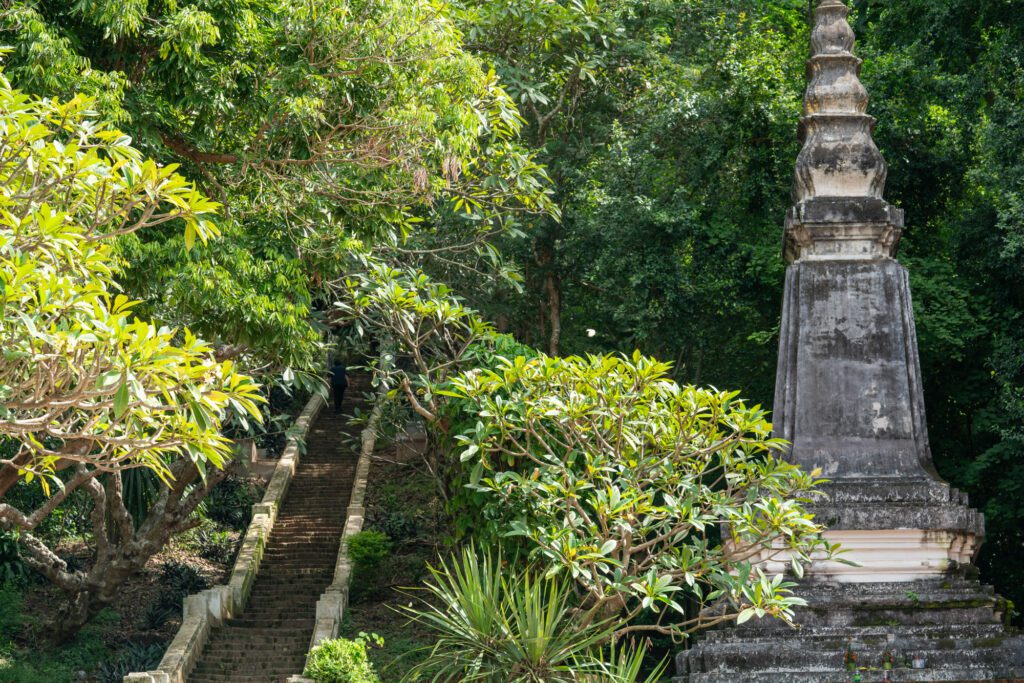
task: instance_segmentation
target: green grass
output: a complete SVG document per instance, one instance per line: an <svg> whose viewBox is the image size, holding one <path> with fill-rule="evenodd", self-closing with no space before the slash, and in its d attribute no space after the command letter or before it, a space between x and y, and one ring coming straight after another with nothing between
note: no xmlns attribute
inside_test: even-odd
<svg viewBox="0 0 1024 683"><path fill-rule="evenodd" d="M18 643L17 638L24 628L40 622L40 615L24 615L22 590L17 587L8 586L0 589L0 683L73 683L79 671L91 673L100 665L110 659L113 654L104 641L103 635L121 619L116 612L105 610L87 624L73 640L59 645L47 644L41 639L28 645Z"/></svg>

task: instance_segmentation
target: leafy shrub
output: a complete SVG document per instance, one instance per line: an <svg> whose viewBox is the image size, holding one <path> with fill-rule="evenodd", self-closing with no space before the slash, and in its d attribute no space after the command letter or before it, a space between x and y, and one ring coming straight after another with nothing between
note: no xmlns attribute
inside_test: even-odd
<svg viewBox="0 0 1024 683"><path fill-rule="evenodd" d="M240 540L233 532L224 530L211 520L205 518L200 525L183 533L177 538L182 547L212 562L223 565L228 565L233 562Z"/></svg>
<svg viewBox="0 0 1024 683"><path fill-rule="evenodd" d="M199 572L194 566L184 563L171 561L164 564L161 570L161 582L165 590L172 592L182 598L210 587L210 581Z"/></svg>
<svg viewBox="0 0 1024 683"><path fill-rule="evenodd" d="M127 644L116 659L103 663L96 672L96 683L120 683L127 674L137 671L149 671L155 669L159 664L166 650L165 646L158 643L148 644L132 642Z"/></svg>
<svg viewBox="0 0 1024 683"><path fill-rule="evenodd" d="M251 480L235 476L228 476L214 488L204 503L205 517L211 520L236 531L244 531L251 520L252 514L252 506L259 501L262 496L261 487Z"/></svg>
<svg viewBox="0 0 1024 683"><path fill-rule="evenodd" d="M20 629L22 624L22 613L23 597L21 592L13 586L0 587L0 637L5 639L13 637Z"/></svg>
<svg viewBox="0 0 1024 683"><path fill-rule="evenodd" d="M487 498L479 527L492 526L491 535L526 539L532 559L573 578L591 619L618 613L624 625L678 636L723 622L768 616L791 622L794 607L805 603L791 592L794 583L766 576L752 560L783 540L793 573L800 576L813 555L835 553L806 507L820 497L818 473L806 473L779 457L785 443L771 437L771 426L760 406L749 407L733 393L678 385L669 375L670 366L637 353L632 356L601 356L500 360L497 370L475 370L453 380L450 395L473 403L477 420L453 439L462 444L460 458L469 467L467 487ZM727 610L713 615L702 609L721 596L728 598ZM701 609L687 613L685 597L694 599Z"/></svg>
<svg viewBox="0 0 1024 683"><path fill-rule="evenodd" d="M378 571L381 565L388 559L391 547L391 542L387 535L375 530L367 530L351 536L346 540L348 556L353 565L353 574L350 589L350 598L356 602L364 599L374 591L381 582L381 576L385 573Z"/></svg>
<svg viewBox="0 0 1024 683"><path fill-rule="evenodd" d="M31 571L21 558L17 534L6 531L0 531L0 586L5 586L9 584L19 584L26 580L31 575Z"/></svg>
<svg viewBox="0 0 1024 683"><path fill-rule="evenodd" d="M105 640L120 622L120 616L110 608L103 610L73 638L55 645L34 637L41 615L24 610L24 591L13 586L0 589L0 680L4 683L64 683L79 680L78 671L95 672L104 663L115 659ZM31 640L23 645L22 638L33 633Z"/></svg>
<svg viewBox="0 0 1024 683"><path fill-rule="evenodd" d="M357 572L363 573L375 570L389 555L391 548L391 540L386 534L373 530L368 530L349 536L346 542L348 557L352 562Z"/></svg>
<svg viewBox="0 0 1024 683"><path fill-rule="evenodd" d="M178 604L171 605L169 600L165 601L162 593L159 598L148 605L142 615L139 625L141 629L156 631L160 630L173 618L177 616L181 613L182 605Z"/></svg>
<svg viewBox="0 0 1024 683"><path fill-rule="evenodd" d="M210 587L210 582L197 571L193 566L178 562L166 562L161 569L161 582L162 589L155 601L149 605L143 615L143 625L150 629L160 629L171 617L182 614L182 602L185 597Z"/></svg>
<svg viewBox="0 0 1024 683"><path fill-rule="evenodd" d="M367 523L390 538L394 542L418 537L420 533L420 523L415 513L409 510L404 502L396 495L392 493L384 496L367 511Z"/></svg>
<svg viewBox="0 0 1024 683"><path fill-rule="evenodd" d="M212 562L223 565L230 565L234 560L238 545L238 538L229 531L203 529L196 535L196 542L200 556Z"/></svg>
<svg viewBox="0 0 1024 683"><path fill-rule="evenodd" d="M360 633L358 637L350 640L342 638L325 641L311 650L303 675L312 679L318 683L381 683L367 654L367 645L383 646L383 639L374 634Z"/></svg>

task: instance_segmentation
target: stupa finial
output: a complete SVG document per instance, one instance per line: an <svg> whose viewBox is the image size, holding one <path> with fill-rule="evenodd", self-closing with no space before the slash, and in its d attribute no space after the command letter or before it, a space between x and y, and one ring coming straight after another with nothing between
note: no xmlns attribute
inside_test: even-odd
<svg viewBox="0 0 1024 683"><path fill-rule="evenodd" d="M784 254L788 262L807 258L827 260L891 258L895 255L903 227L903 212L884 201L883 195L887 173L886 164L872 137L876 119L867 114L869 95L859 78L861 62L854 54L855 34L847 20L850 10L844 0L821 0L816 8L811 39L812 55L807 64L808 80L800 131L803 147L797 160L793 191L795 203L787 218Z"/></svg>
<svg viewBox="0 0 1024 683"><path fill-rule="evenodd" d="M886 177L886 165L872 138L875 120L867 114L868 94L859 78L861 62L853 53L855 35L847 19L850 10L842 0L822 0L815 11L814 29L812 33L812 56L808 63L809 83L804 102L804 116L801 122L801 136L805 144L797 163L794 193L797 202L820 197L867 197L881 199Z"/></svg>

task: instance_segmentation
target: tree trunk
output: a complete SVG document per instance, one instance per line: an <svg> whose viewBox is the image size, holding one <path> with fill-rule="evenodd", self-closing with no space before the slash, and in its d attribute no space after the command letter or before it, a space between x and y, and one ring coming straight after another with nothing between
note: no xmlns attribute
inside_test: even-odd
<svg viewBox="0 0 1024 683"><path fill-rule="evenodd" d="M30 532L39 523L9 506L1 506L0 526L22 532L25 562L60 588L67 600L56 606L48 626L53 637L60 643L72 638L92 618L115 600L125 582L144 568L149 559L163 548L172 536L194 526L193 514L197 506L226 475L226 470L214 470L200 483L198 468L190 461L182 460L173 465L171 488L163 488L142 524L136 529L130 514L124 504L122 479L119 473L110 473L100 479L83 465L76 466L81 479L68 482L75 489L85 490L92 498L93 508L90 513L95 559L88 571L69 572L65 562Z"/></svg>
<svg viewBox="0 0 1024 683"><path fill-rule="evenodd" d="M22 478L19 472L20 466L29 464L32 455L28 453L21 453L14 458L11 464L5 464L0 470L0 499Z"/></svg>
<svg viewBox="0 0 1024 683"><path fill-rule="evenodd" d="M87 590L73 594L67 594L68 599L66 603L58 607L51 623L50 631L55 642L64 643L72 639L87 622L90 617L89 602L89 594Z"/></svg>
<svg viewBox="0 0 1024 683"><path fill-rule="evenodd" d="M550 270L546 277L546 287L548 295L548 303L550 323L549 352L549 356L556 357L560 355L561 319L561 301L560 280L553 270Z"/></svg>

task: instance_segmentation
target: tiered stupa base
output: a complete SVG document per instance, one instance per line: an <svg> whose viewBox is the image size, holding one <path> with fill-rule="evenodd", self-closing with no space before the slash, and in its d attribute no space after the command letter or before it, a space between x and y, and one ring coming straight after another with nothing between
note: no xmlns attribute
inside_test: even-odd
<svg viewBox="0 0 1024 683"><path fill-rule="evenodd" d="M855 679L844 663L848 647L855 654L860 678L864 683L880 681L935 682L944 681L1024 681L1024 640L1004 627L1008 604L988 587L973 580L953 576L909 582L869 583L804 582L799 593L810 605L797 610L798 630L772 619L748 622L742 626L716 630L701 636L693 647L676 655L677 683L844 683ZM886 671L882 666L887 652L896 660L893 669ZM924 668L913 668L915 661Z"/></svg>
<svg viewBox="0 0 1024 683"><path fill-rule="evenodd" d="M966 495L942 482L929 479L859 479L847 478L822 487L829 497L814 507L816 519L827 527L826 537L843 548L840 557L849 562L817 562L811 570L816 579L843 582L897 582L933 578L970 566L984 535L983 515L969 507ZM771 573L782 573L788 569L788 561L767 562L764 569Z"/></svg>
<svg viewBox="0 0 1024 683"><path fill-rule="evenodd" d="M841 543L857 567L835 562L815 563L795 591L809 606L795 610L797 629L774 619L752 620L740 626L714 630L696 638L694 646L676 656L677 683L843 683L855 680L844 664L848 649L855 653L861 682L1024 681L1024 639L1006 625L1012 606L976 580L977 570L969 564L984 533L982 516L968 506L966 496L942 482L926 479L892 481L847 479L827 485L828 499L814 508L815 516L829 527L828 536ZM768 562L762 567L770 573L785 572L789 562ZM895 659L892 670L883 669L887 652ZM915 659L924 668L913 668Z"/></svg>

